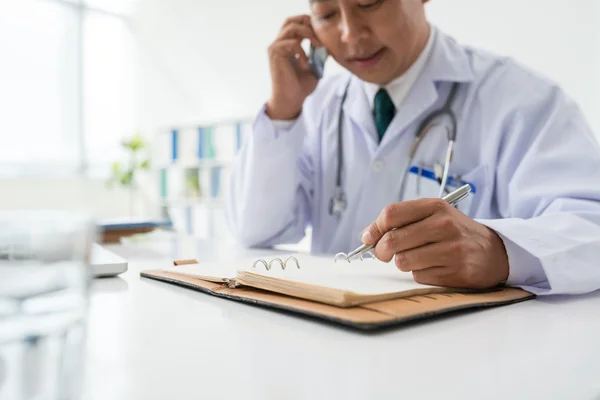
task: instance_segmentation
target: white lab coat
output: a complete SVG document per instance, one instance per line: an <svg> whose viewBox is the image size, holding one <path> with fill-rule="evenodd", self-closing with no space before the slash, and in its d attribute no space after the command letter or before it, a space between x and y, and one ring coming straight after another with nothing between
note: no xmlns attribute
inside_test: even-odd
<svg viewBox="0 0 600 400"><path fill-rule="evenodd" d="M461 177L476 188L470 201L461 208L468 215L497 232L504 241L510 264L509 285L520 286L537 294L582 293L600 289L600 149L577 106L559 87L512 61L459 45L451 38L437 30L430 58L379 145L375 125L362 82L346 73L323 79L305 102L301 115L288 130L278 132L262 108L255 120L252 133L236 160L227 203L228 222L235 236L245 245L263 247L300 241L308 225L312 226L312 251L316 253L348 252L360 244L360 231L374 220L387 204L414 197L437 197L437 189L427 190L426 178L410 173L404 192L400 193L401 182L411 166L429 167L443 158L447 144L445 126L440 126L429 132L410 165L408 156L418 124L433 110L445 102L452 82L461 82L454 108L458 121L457 141L450 173ZM343 185L349 206L340 219L329 215L328 207L335 188L338 116L344 85L351 80L343 111L344 158Z"/></svg>

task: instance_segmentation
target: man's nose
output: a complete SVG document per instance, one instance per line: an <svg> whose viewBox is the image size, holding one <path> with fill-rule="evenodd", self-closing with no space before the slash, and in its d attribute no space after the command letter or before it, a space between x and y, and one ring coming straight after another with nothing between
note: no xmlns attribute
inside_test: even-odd
<svg viewBox="0 0 600 400"><path fill-rule="evenodd" d="M351 11L342 12L342 17L340 21L341 40L345 43L352 45L360 42L365 39L369 31L368 26L363 20L363 19L355 15L353 15Z"/></svg>

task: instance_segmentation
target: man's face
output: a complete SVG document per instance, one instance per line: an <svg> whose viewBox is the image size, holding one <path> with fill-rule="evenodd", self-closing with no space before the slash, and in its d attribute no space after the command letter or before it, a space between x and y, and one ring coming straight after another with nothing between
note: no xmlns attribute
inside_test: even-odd
<svg viewBox="0 0 600 400"><path fill-rule="evenodd" d="M362 80L383 85L404 73L414 61L427 40L428 29L423 4L428 0L311 0L312 25L317 36L337 62Z"/></svg>

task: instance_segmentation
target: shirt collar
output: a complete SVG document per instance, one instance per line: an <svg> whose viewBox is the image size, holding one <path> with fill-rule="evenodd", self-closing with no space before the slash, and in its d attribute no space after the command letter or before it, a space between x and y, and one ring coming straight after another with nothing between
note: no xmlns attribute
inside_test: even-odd
<svg viewBox="0 0 600 400"><path fill-rule="evenodd" d="M396 110L398 110L415 82L423 70L432 51L436 33L436 30L432 28L426 45L421 53L415 61L404 74L384 86L391 98ZM374 99L381 86L370 82L363 82L364 89L371 109L374 110Z"/></svg>
<svg viewBox="0 0 600 400"><path fill-rule="evenodd" d="M432 33L430 39L433 42L428 61L425 56L425 64L421 73L424 79L431 80L432 83L441 82L470 82L475 79L470 60L469 49L465 48L459 44L451 37L447 35L432 24L431 29ZM343 70L341 74L341 80L345 82L356 81L358 87L362 89L363 93L366 93L364 82L359 80L356 76L352 75L349 71ZM336 91L337 97L342 97L346 87L346 83L339 85Z"/></svg>

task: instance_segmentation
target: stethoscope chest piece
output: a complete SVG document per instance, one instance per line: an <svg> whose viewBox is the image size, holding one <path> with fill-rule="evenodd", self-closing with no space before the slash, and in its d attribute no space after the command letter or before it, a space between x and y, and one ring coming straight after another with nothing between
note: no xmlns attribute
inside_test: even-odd
<svg viewBox="0 0 600 400"><path fill-rule="evenodd" d="M347 208L347 202L346 197L344 193L340 188L336 188L336 192L330 200L329 207L329 213L333 216L340 217Z"/></svg>

